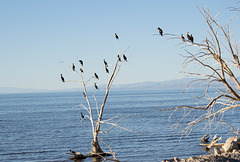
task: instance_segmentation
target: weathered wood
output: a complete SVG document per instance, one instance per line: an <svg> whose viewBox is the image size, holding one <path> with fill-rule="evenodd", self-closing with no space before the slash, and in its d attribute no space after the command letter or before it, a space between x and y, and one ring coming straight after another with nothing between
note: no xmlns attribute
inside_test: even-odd
<svg viewBox="0 0 240 162"><path fill-rule="evenodd" d="M212 147L222 147L224 143L216 143L218 144L213 144ZM202 146L208 146L210 144L199 144Z"/></svg>

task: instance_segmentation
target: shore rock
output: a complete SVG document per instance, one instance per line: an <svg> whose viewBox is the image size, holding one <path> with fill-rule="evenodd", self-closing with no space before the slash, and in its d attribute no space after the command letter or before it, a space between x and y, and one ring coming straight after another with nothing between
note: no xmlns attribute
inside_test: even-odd
<svg viewBox="0 0 240 162"><path fill-rule="evenodd" d="M206 155L194 156L189 158L183 159L179 159L175 157L174 159L164 160L161 161L164 162L217 162L222 161L235 162L239 162L240 160L240 149L239 145L240 139L237 137L229 137L221 148L214 148L214 153L210 155Z"/></svg>
<svg viewBox="0 0 240 162"><path fill-rule="evenodd" d="M240 139L237 137L229 137L226 141L222 147L225 153L226 152L232 152L234 149L239 150L238 143L236 143L240 141Z"/></svg>

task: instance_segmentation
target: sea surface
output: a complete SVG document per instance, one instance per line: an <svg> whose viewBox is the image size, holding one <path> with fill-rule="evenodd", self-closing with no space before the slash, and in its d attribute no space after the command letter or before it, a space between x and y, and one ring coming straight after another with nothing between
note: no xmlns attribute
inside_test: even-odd
<svg viewBox="0 0 240 162"><path fill-rule="evenodd" d="M86 105L82 92L49 92L46 93L0 94L0 161L32 161L74 161L69 159L71 155L67 154L70 149L83 154L90 152L92 137L92 130L90 122L86 118L87 113L83 106ZM119 117L111 122L115 122L124 117L129 116L127 119L121 120L118 124L123 127L136 132L129 131L116 127L106 134L100 134L100 136L107 144L111 146L117 157L120 161L158 161L175 157L184 158L201 154L207 154L202 146L200 146L200 138L205 134L210 133L212 138L217 132L219 136L223 136L224 140L232 134L229 134L230 128L223 124L215 128L213 123L211 133L208 128L203 130L204 123L195 126L191 133L187 138L178 133L182 128L171 129L174 123L180 120L184 112L179 110L170 117L171 113L166 113L156 109L169 108L184 105L192 106L197 102L196 96L200 96L203 92L202 88L190 90L186 93L185 89L167 89L165 90L123 91L111 91L108 98L104 111L103 119L106 120L118 115ZM99 108L103 100L104 91L93 92L88 93L96 120L96 104ZM225 114L224 118L229 121L233 121L234 126L239 126L239 111L235 110ZM109 147L100 141L101 148L105 151L109 151ZM112 127L103 123L101 130L106 131ZM92 158L87 158L82 162L99 161ZM81 122L81 112L84 114L86 119ZM212 90L209 95L214 96L216 91ZM93 96L93 94L96 97L97 105ZM203 100L200 104L204 104Z"/></svg>

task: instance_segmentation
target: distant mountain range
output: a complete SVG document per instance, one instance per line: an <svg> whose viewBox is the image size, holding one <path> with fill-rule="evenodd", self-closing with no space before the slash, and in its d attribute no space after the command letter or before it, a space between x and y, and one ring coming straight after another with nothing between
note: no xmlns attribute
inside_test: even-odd
<svg viewBox="0 0 240 162"><path fill-rule="evenodd" d="M207 81L206 83L198 81L196 82L192 82L193 81L197 79L191 78L184 78L182 79L169 80L165 81L155 82L150 81L137 83L127 84L121 84L115 85L113 84L111 89L114 90L158 90L162 89L179 88L186 88L191 81L192 83L191 83L190 87L193 88L206 87L207 85ZM46 90L32 89L28 89L9 87L0 87L0 93L29 93L40 92L59 91L79 91L79 88L72 89L58 90ZM211 87L218 87L222 85L222 84L215 82L212 85L211 83ZM100 85L99 88L101 90L105 90L106 85ZM89 90L93 90L93 88L88 88Z"/></svg>

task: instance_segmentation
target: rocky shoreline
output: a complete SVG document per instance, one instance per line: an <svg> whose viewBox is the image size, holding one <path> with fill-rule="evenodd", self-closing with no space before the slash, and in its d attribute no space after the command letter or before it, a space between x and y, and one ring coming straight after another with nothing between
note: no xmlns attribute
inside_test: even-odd
<svg viewBox="0 0 240 162"><path fill-rule="evenodd" d="M164 162L218 162L222 161L235 162L239 162L240 160L240 138L238 137L229 137L223 145L219 148L214 147L213 150L210 155L205 155L195 156L188 158L184 159L180 159L177 157L176 157L172 159L166 159L161 161Z"/></svg>

